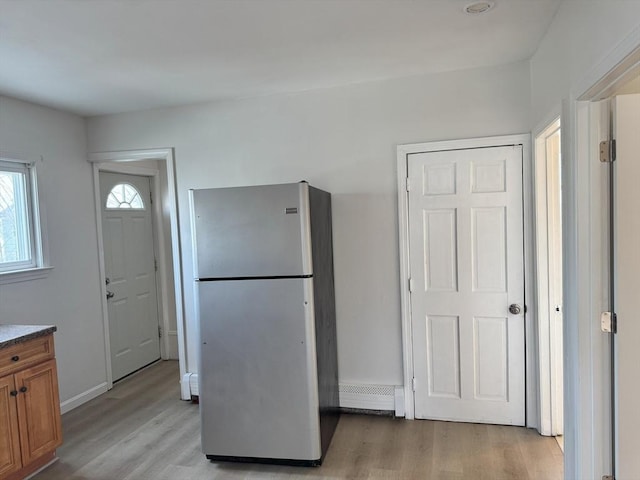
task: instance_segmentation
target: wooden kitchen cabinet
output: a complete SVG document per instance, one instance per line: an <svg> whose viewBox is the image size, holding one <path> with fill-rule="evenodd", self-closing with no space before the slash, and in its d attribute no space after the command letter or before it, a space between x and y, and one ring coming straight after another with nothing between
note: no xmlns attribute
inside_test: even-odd
<svg viewBox="0 0 640 480"><path fill-rule="evenodd" d="M55 456L55 450L62 442L62 435L57 373L53 345L53 335L48 335L35 338L0 349L0 480L19 480L32 473L53 460Z"/></svg>

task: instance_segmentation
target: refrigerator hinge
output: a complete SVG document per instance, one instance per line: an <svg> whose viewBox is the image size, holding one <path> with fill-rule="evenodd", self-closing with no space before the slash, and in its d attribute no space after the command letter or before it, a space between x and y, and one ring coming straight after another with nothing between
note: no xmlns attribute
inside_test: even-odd
<svg viewBox="0 0 640 480"><path fill-rule="evenodd" d="M409 192L410 190L410 180L408 176L406 179L406 191Z"/></svg>
<svg viewBox="0 0 640 480"><path fill-rule="evenodd" d="M599 147L600 155L599 153L600 162L605 163L610 163L616 160L616 143L615 139L612 140L606 140L600 142Z"/></svg>
<svg viewBox="0 0 640 480"><path fill-rule="evenodd" d="M158 337L161 338L162 338L162 328L159 324L158 326Z"/></svg>
<svg viewBox="0 0 640 480"><path fill-rule="evenodd" d="M412 389L415 393L416 389L416 379L414 376L412 379Z"/></svg>
<svg viewBox="0 0 640 480"><path fill-rule="evenodd" d="M608 312L602 312L600 320L601 328L602 333L617 333L617 315L613 312L606 311Z"/></svg>

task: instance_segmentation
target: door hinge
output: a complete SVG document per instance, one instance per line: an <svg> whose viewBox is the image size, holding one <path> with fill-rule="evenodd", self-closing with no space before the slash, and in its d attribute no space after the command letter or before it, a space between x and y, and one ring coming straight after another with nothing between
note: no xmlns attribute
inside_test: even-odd
<svg viewBox="0 0 640 480"><path fill-rule="evenodd" d="M157 259L155 259L154 257L154 269L157 273L158 269Z"/></svg>
<svg viewBox="0 0 640 480"><path fill-rule="evenodd" d="M153 204L153 196L152 191L149 192L150 200L150 204Z"/></svg>
<svg viewBox="0 0 640 480"><path fill-rule="evenodd" d="M416 389L416 379L414 376L412 379L412 389L415 393Z"/></svg>
<svg viewBox="0 0 640 480"><path fill-rule="evenodd" d="M409 293L412 293L413 291L413 279L409 277L408 282Z"/></svg>
<svg viewBox="0 0 640 480"><path fill-rule="evenodd" d="M614 138L613 140L609 141L610 140L601 141L599 147L600 152L599 154L600 162L605 163L609 163L615 161L616 157L616 142Z"/></svg>
<svg viewBox="0 0 640 480"><path fill-rule="evenodd" d="M407 176L406 181L406 191L409 192L410 190L410 180Z"/></svg>
<svg viewBox="0 0 640 480"><path fill-rule="evenodd" d="M162 338L162 327L160 326L158 326L158 337L161 338Z"/></svg>
<svg viewBox="0 0 640 480"><path fill-rule="evenodd" d="M602 312L600 320L601 326L601 331L605 333L617 333L617 315L613 312L606 311L608 312Z"/></svg>
<svg viewBox="0 0 640 480"><path fill-rule="evenodd" d="M614 476L612 475L603 475L602 478L602 480L615 480Z"/></svg>

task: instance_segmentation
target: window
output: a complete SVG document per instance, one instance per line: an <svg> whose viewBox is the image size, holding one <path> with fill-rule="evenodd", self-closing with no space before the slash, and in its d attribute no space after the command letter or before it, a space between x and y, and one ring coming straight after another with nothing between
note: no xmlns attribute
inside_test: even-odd
<svg viewBox="0 0 640 480"><path fill-rule="evenodd" d="M27 162L10 159L0 158L0 275L35 269L43 266L40 230L35 183L35 165Z"/></svg>
<svg viewBox="0 0 640 480"><path fill-rule="evenodd" d="M144 210L144 204L141 195L135 187L126 183L122 183L114 186L111 190L107 197L106 206L107 209L129 209Z"/></svg>

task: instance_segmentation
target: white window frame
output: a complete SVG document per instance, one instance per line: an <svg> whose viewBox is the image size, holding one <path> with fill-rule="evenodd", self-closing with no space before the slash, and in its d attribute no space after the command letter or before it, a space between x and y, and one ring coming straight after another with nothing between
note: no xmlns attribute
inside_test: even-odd
<svg viewBox="0 0 640 480"><path fill-rule="evenodd" d="M0 270L0 285L37 279L47 276L52 268L48 263L48 256L46 252L43 220L40 210L40 197L38 187L36 161L31 160L12 155L0 155L0 168L4 170L25 173L25 184L30 247L31 253L31 260L22 262L16 262L11 270Z"/></svg>

